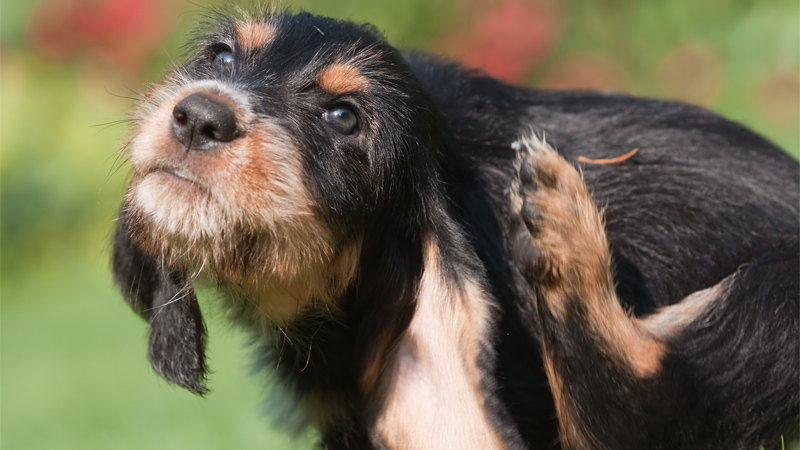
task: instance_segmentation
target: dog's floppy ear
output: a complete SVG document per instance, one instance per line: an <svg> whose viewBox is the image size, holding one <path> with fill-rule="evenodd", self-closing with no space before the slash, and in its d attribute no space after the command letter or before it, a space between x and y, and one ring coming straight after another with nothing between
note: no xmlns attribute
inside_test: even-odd
<svg viewBox="0 0 800 450"><path fill-rule="evenodd" d="M155 371L165 379L200 395L207 393L205 385L206 372L205 357L206 331L198 302L193 289L182 276L163 267L153 258L145 253L131 237L123 206L114 235L113 250L113 270L114 278L126 300L136 312L150 323L149 359Z"/></svg>

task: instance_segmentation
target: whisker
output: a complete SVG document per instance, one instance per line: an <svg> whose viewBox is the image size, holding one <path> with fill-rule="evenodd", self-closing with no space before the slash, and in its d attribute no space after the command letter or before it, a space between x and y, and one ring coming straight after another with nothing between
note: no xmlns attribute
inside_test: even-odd
<svg viewBox="0 0 800 450"><path fill-rule="evenodd" d="M313 347L313 340L316 335L322 327L323 323L324 322L320 321L320 324L310 338L309 347L307 355L307 359L304 366L301 370L303 373L308 366L310 361L312 349Z"/></svg>
<svg viewBox="0 0 800 450"><path fill-rule="evenodd" d="M128 86L123 84L123 87L133 94L136 98L132 99L138 101L145 99L145 95L133 89ZM127 97L121 97L124 98L129 98Z"/></svg>
<svg viewBox="0 0 800 450"><path fill-rule="evenodd" d="M108 173L103 182L101 188L105 186L110 180L129 160L128 152L126 150L130 145L130 141L128 141L121 150L115 152L106 159L107 162L109 158L114 157L114 160L110 168Z"/></svg>
<svg viewBox="0 0 800 450"><path fill-rule="evenodd" d="M152 318L157 316L165 307L169 305L180 301L186 298L190 295L191 291L189 290L188 285L179 290L169 301L163 304L147 310L145 311L150 311L154 310L156 311Z"/></svg>
<svg viewBox="0 0 800 450"><path fill-rule="evenodd" d="M124 99L135 101L140 101L142 97L140 94L125 86L128 90L132 92L137 97L131 97L114 93L109 90L108 87L104 86L104 89L106 93L114 97Z"/></svg>
<svg viewBox="0 0 800 450"><path fill-rule="evenodd" d="M116 125L124 123L128 123L135 120L139 120L140 119L135 119L127 118L125 119L121 119L99 124L87 125L91 128L98 127L105 127L101 129L103 129Z"/></svg>

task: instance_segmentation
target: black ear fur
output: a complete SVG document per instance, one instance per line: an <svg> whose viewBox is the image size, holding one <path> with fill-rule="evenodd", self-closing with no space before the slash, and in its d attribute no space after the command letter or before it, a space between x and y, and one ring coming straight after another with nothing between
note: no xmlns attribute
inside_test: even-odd
<svg viewBox="0 0 800 450"><path fill-rule="evenodd" d="M197 299L193 289L181 275L163 267L153 258L145 253L130 235L123 206L114 235L113 250L113 276L126 300L136 312L150 323L149 359L154 370L166 380L200 395L206 394L205 380L207 370L205 362L205 347L207 334Z"/></svg>

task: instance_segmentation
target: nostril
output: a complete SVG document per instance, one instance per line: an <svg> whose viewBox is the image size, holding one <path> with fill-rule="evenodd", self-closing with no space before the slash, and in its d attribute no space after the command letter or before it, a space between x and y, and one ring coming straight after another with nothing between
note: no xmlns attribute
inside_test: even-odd
<svg viewBox="0 0 800 450"><path fill-rule="evenodd" d="M221 139L220 139L221 133L219 133L217 129L213 126L209 125L210 126L206 126L200 130L201 134L212 139L219 140L223 140Z"/></svg>
<svg viewBox="0 0 800 450"><path fill-rule="evenodd" d="M173 116L178 123L182 125L186 125L188 122L188 118L187 114L183 111L180 111L176 108L173 112Z"/></svg>
<svg viewBox="0 0 800 450"><path fill-rule="evenodd" d="M199 93L195 93L188 96L179 102L173 109L173 133L177 140L183 144L188 150L209 150L223 143L232 142L239 134L235 114L225 105L220 102Z"/></svg>

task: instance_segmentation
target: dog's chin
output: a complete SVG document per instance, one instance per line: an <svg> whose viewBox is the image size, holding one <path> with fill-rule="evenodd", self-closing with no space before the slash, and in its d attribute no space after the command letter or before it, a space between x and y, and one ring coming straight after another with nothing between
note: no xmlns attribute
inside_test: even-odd
<svg viewBox="0 0 800 450"><path fill-rule="evenodd" d="M224 238L231 238L230 233L222 233L230 221L225 219L222 208L203 187L192 180L175 172L159 170L147 174L132 182L127 193L127 217L132 235L145 251L157 259L159 263L192 278L204 272L206 277L217 278L212 266L219 265L216 256L230 249L231 243L222 242Z"/></svg>
<svg viewBox="0 0 800 450"><path fill-rule="evenodd" d="M127 197L128 209L126 213L133 238L162 264L191 278L202 276L217 284L245 283L249 281L269 279L282 284L290 283L307 276L308 271L320 271L331 262L335 248L329 230L308 217L274 216L280 220L262 221L233 214L237 209L218 199L201 185L179 174L162 171L154 171L131 183Z"/></svg>
<svg viewBox="0 0 800 450"><path fill-rule="evenodd" d="M178 240L193 242L207 240L219 234L225 223L221 208L202 187L192 180L172 172L158 170L150 173L131 185L128 195L129 205L137 212L138 218L150 223L157 233L173 237Z"/></svg>

